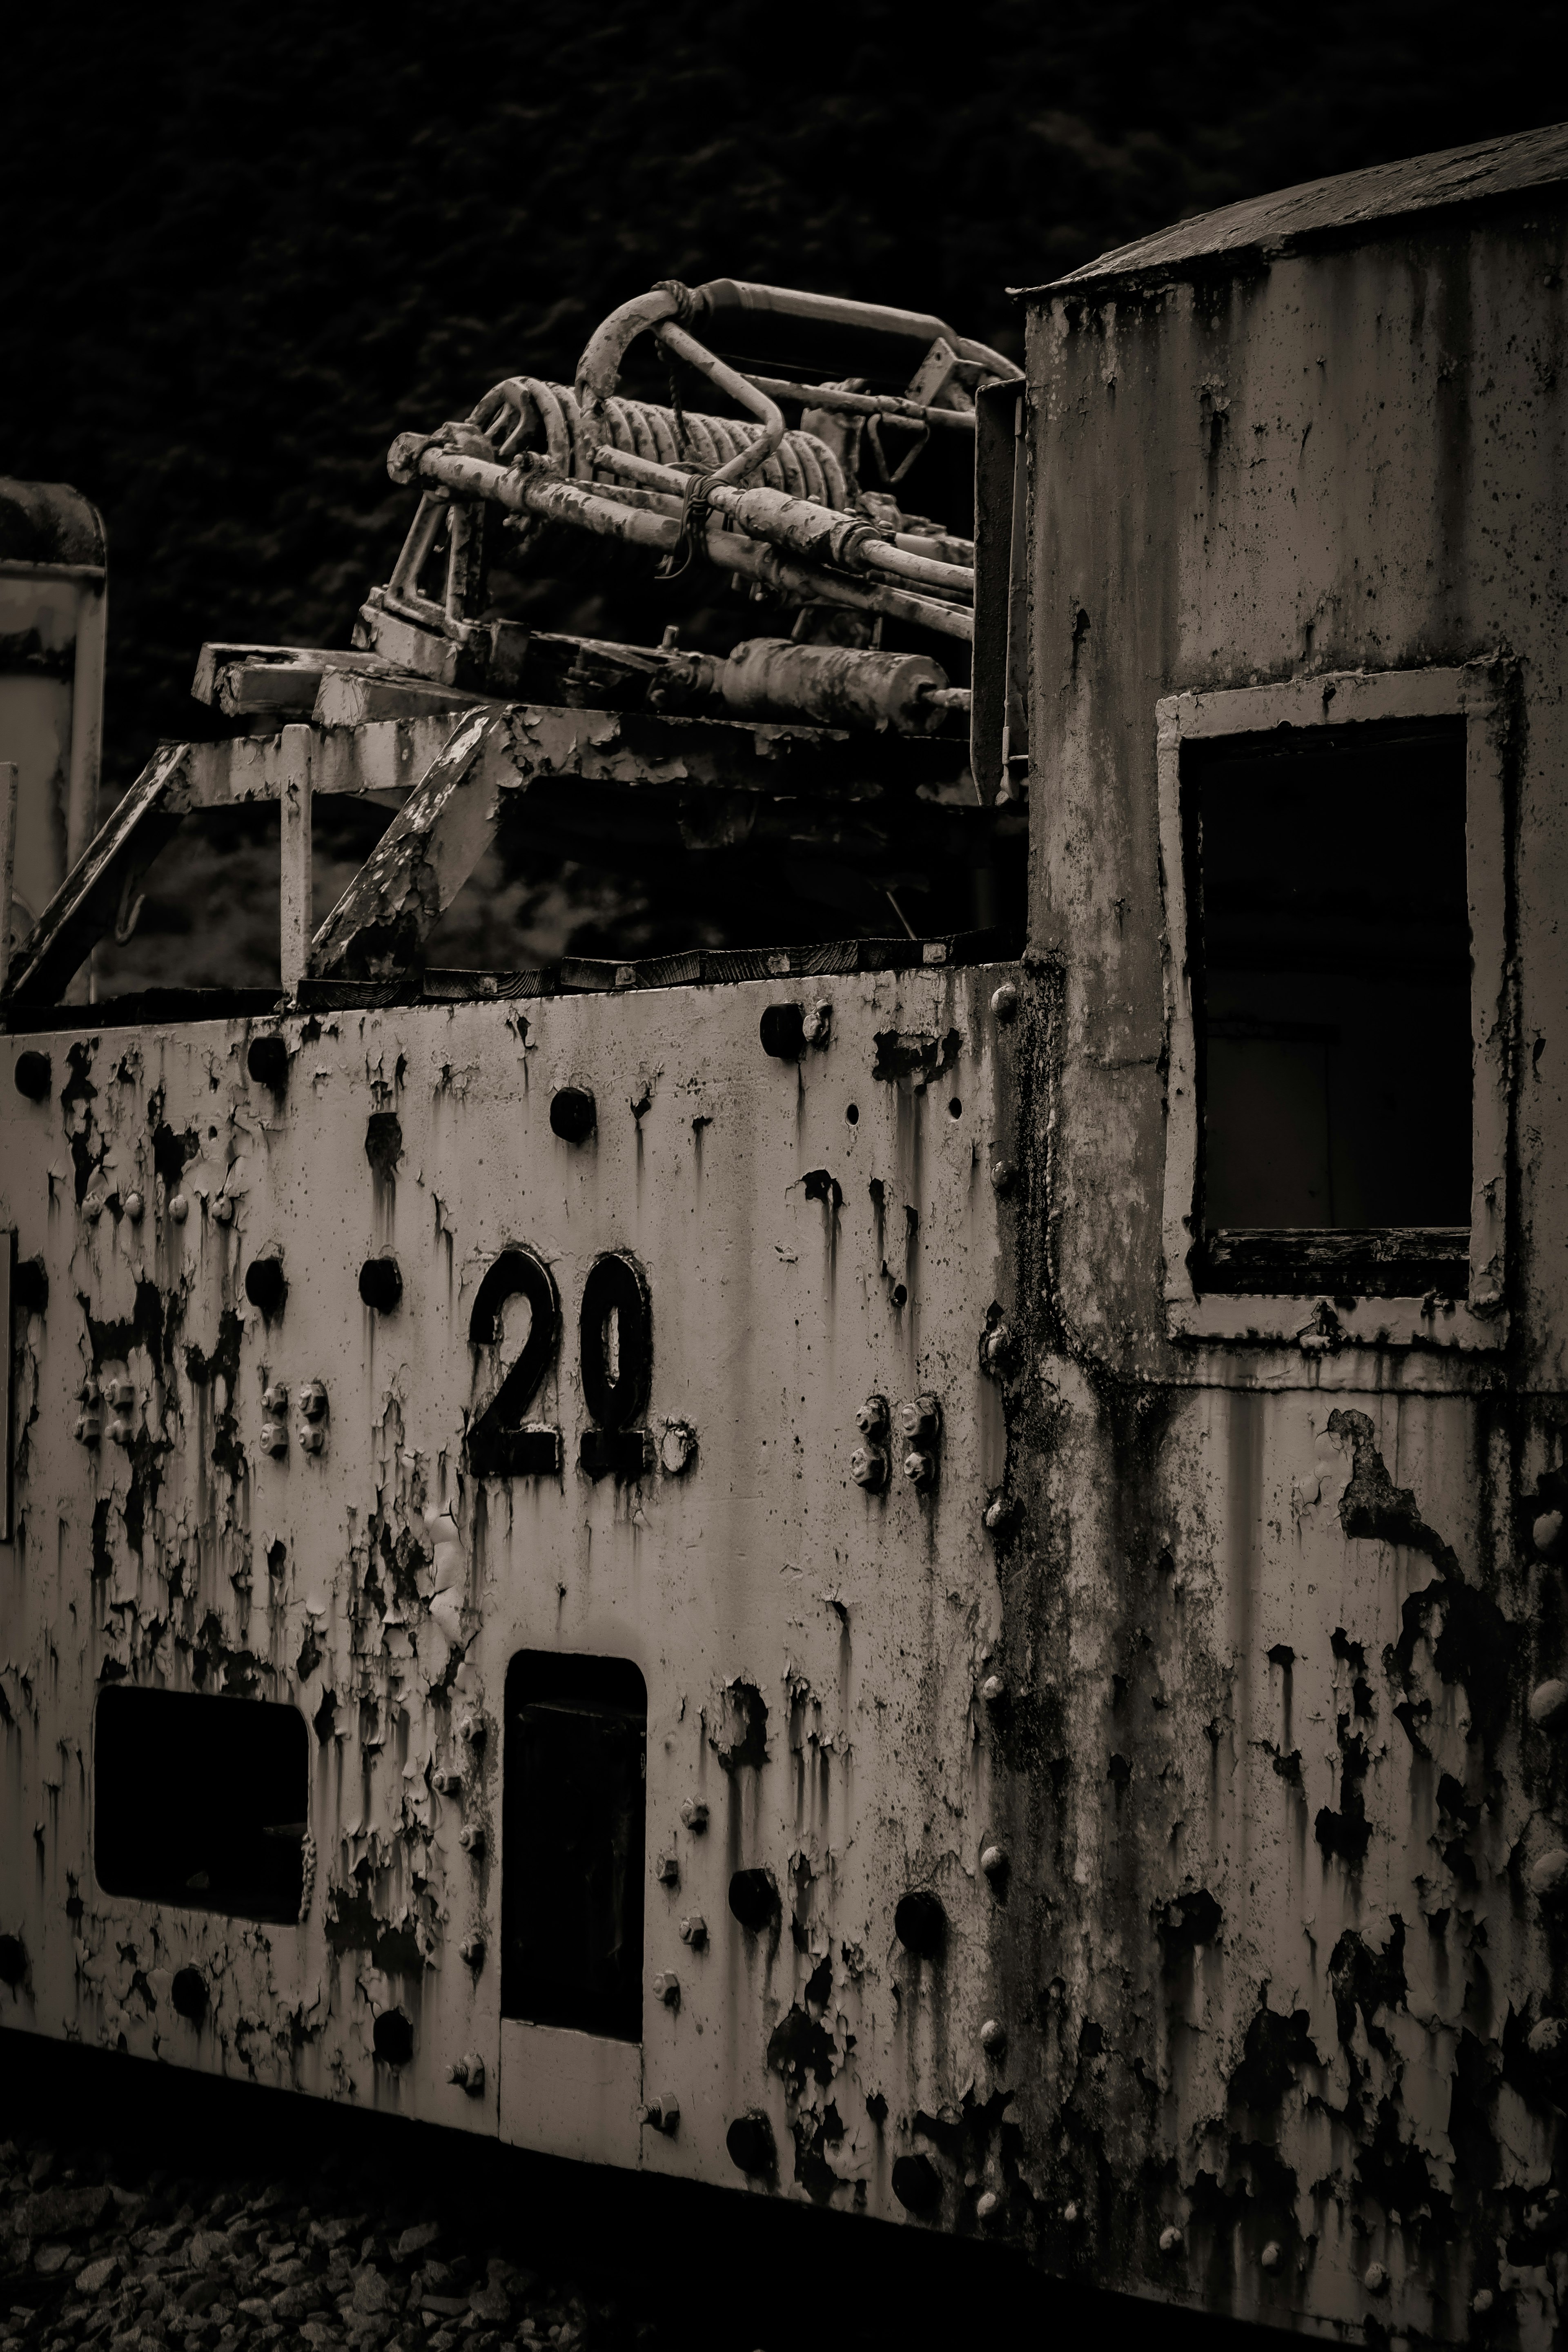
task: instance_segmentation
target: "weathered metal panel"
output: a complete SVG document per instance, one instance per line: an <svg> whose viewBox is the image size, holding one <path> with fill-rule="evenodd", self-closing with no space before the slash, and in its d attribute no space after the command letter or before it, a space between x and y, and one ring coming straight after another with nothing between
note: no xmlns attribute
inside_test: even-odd
<svg viewBox="0 0 1568 2352"><path fill-rule="evenodd" d="M1563 1052L1563 540L1568 433L1563 361L1561 190L1510 213L1453 217L1354 247L1211 267L1199 283L1058 289L1032 311L1032 925L1018 1286L1026 1375L1009 1387L1012 1528L1001 1549L1005 1672L1020 1696L996 1759L1008 1845L1030 1859L1009 1896L1003 2014L1031 2048L1013 2108L1049 2261L1282 2325L1547 2343L1556 2327L1568 2250L1554 2171L1568 2088L1558 2071L1568 1812L1553 1691L1568 1635L1562 1564L1565 1213L1555 1057ZM1363 670L1418 671L1501 657L1516 666L1498 742L1505 803L1486 1039L1511 1101L1505 1317L1476 1346L1355 1344L1354 1317L1300 1345L1233 1299L1233 1339L1184 1338L1166 1306L1162 1225L1175 965L1159 830L1158 702Z"/></svg>
<svg viewBox="0 0 1568 2352"><path fill-rule="evenodd" d="M7 2020L565 2149L627 2161L626 2045L500 2022L501 1690L519 1649L592 1651L635 1661L648 1685L647 1960L641 2095L679 2104L677 2131L641 2130L643 2162L739 2184L726 2135L751 2108L770 2118L781 2181L826 2201L895 2210L889 2175L922 2110L958 2109L990 2063L979 2048L998 1917L978 1856L990 1828L989 1760L978 1696L1001 1612L984 1501L1004 1470L1003 1414L978 1344L1003 1275L992 1158L1006 1120L1008 1037L988 1010L1002 972L970 970L813 982L831 1015L797 1064L763 1052L758 1021L777 983L364 1013L289 1019L287 1084L252 1079L243 1023L65 1034L7 1041L1 1220L14 1222L35 1307L17 1321L18 1537L4 1558L5 1889L0 1927L26 1948ZM291 1699L311 1722L313 1881L297 1929L106 1897L91 1867L92 1697L111 1680ZM469 1347L472 1300L488 1266L512 1245L546 1260L562 1300L562 1340L528 1415L562 1432L563 1474L478 1483L463 1468L464 1431L522 1338ZM582 1474L578 1316L588 1267L611 1248L637 1258L652 1297L651 1472L629 1482ZM924 1492L899 1469L879 1495L851 1476L863 1400L941 1397L940 1474ZM910 1885L938 1891L952 1926L940 1964L901 1951L892 1916ZM737 1869L771 1872L782 1908L761 1932L743 1929L728 1904ZM597 1126L582 1144L551 1132L551 1097L567 1082L593 1092ZM392 1255L402 1300L380 1315L360 1302L361 1266ZM35 1106L11 1082L21 1050L51 1055L52 1092ZM288 1292L268 1316L247 1296L247 1269L279 1258ZM395 2011L413 2027L410 2061L376 2058L374 2021ZM193 2023L170 2002L178 1969L201 1971L210 2005ZM73 1435L89 1377L103 1389L100 1443ZM475 2056L486 2071L477 2097L446 2077ZM297 1393L323 1386L326 1413L302 1420ZM285 1450L277 1442L276 1381L290 1391Z"/></svg>

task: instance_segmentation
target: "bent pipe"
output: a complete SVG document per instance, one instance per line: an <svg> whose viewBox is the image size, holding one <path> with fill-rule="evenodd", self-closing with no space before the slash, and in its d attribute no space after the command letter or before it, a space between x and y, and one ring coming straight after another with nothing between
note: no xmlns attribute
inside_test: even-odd
<svg viewBox="0 0 1568 2352"><path fill-rule="evenodd" d="M942 319L893 307L725 278L707 282L689 295L684 315L690 322L732 311L773 314L892 336L926 350L941 337L960 358L981 365L1005 380L1022 380L1022 369L990 347L958 334Z"/></svg>
<svg viewBox="0 0 1568 2352"><path fill-rule="evenodd" d="M579 479L592 478L595 453L605 439L605 410L616 392L626 352L642 332L652 331L668 352L695 368L761 423L763 429L758 438L718 468L709 478L722 485L742 479L763 464L784 436L784 412L743 376L720 360L677 322L688 304L683 291L667 285L621 305L594 331L578 364L575 387L581 415L576 469Z"/></svg>

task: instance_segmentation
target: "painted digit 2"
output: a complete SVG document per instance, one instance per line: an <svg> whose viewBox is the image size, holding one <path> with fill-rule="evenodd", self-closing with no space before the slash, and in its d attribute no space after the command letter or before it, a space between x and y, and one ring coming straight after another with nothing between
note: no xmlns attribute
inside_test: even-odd
<svg viewBox="0 0 1568 2352"><path fill-rule="evenodd" d="M521 1295L530 1305L531 1319L527 1340L489 1404L468 1435L468 1458L477 1475L500 1477L558 1473L561 1464L560 1433L557 1429L522 1425L557 1349L561 1326L560 1300L551 1270L531 1251L512 1247L500 1255L483 1277L470 1315L469 1341L477 1349L495 1347L500 1337L501 1309L510 1299Z"/></svg>
<svg viewBox="0 0 1568 2352"><path fill-rule="evenodd" d="M642 1271L627 1255L609 1252L595 1261L586 1277L580 1313L580 1360L584 1403L597 1426L583 1432L579 1465L592 1476L637 1477L646 1467L647 1433L635 1424L646 1410L652 1380L652 1318L650 1295ZM469 1466L480 1477L557 1474L562 1464L559 1431L522 1423L558 1347L562 1321L558 1293L549 1268L532 1252L520 1247L504 1251L484 1276L470 1316L469 1340L476 1349L492 1348L499 1342L500 1310L511 1297L526 1297L531 1312L528 1341L467 1440Z"/></svg>

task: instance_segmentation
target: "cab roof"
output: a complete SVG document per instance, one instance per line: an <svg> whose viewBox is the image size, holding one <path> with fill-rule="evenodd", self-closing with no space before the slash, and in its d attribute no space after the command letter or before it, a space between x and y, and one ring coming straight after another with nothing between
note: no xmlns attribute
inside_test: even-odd
<svg viewBox="0 0 1568 2352"><path fill-rule="evenodd" d="M1568 123L1562 123L1303 184L1199 215L1098 257L1058 280L1010 289L1025 298L1095 289L1122 281L1183 278L1205 262L1268 260L1321 241L1337 241L1364 226L1560 184L1568 176Z"/></svg>

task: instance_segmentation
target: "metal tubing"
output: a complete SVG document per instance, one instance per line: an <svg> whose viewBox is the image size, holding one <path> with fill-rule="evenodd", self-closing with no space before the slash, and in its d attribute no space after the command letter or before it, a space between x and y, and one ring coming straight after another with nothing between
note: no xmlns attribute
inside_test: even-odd
<svg viewBox="0 0 1568 2352"><path fill-rule="evenodd" d="M901 395L854 393L831 385L813 385L756 374L749 380L759 389L776 400L796 401L808 407L961 430L973 436L975 428L973 411L929 407Z"/></svg>
<svg viewBox="0 0 1568 2352"><path fill-rule="evenodd" d="M826 325L891 335L927 350L940 336L959 358L982 365L1004 380L1022 379L1022 369L989 347L958 334L937 317L847 299L726 278L711 281L694 290L689 298L691 316L716 316L727 310L780 315Z"/></svg>

